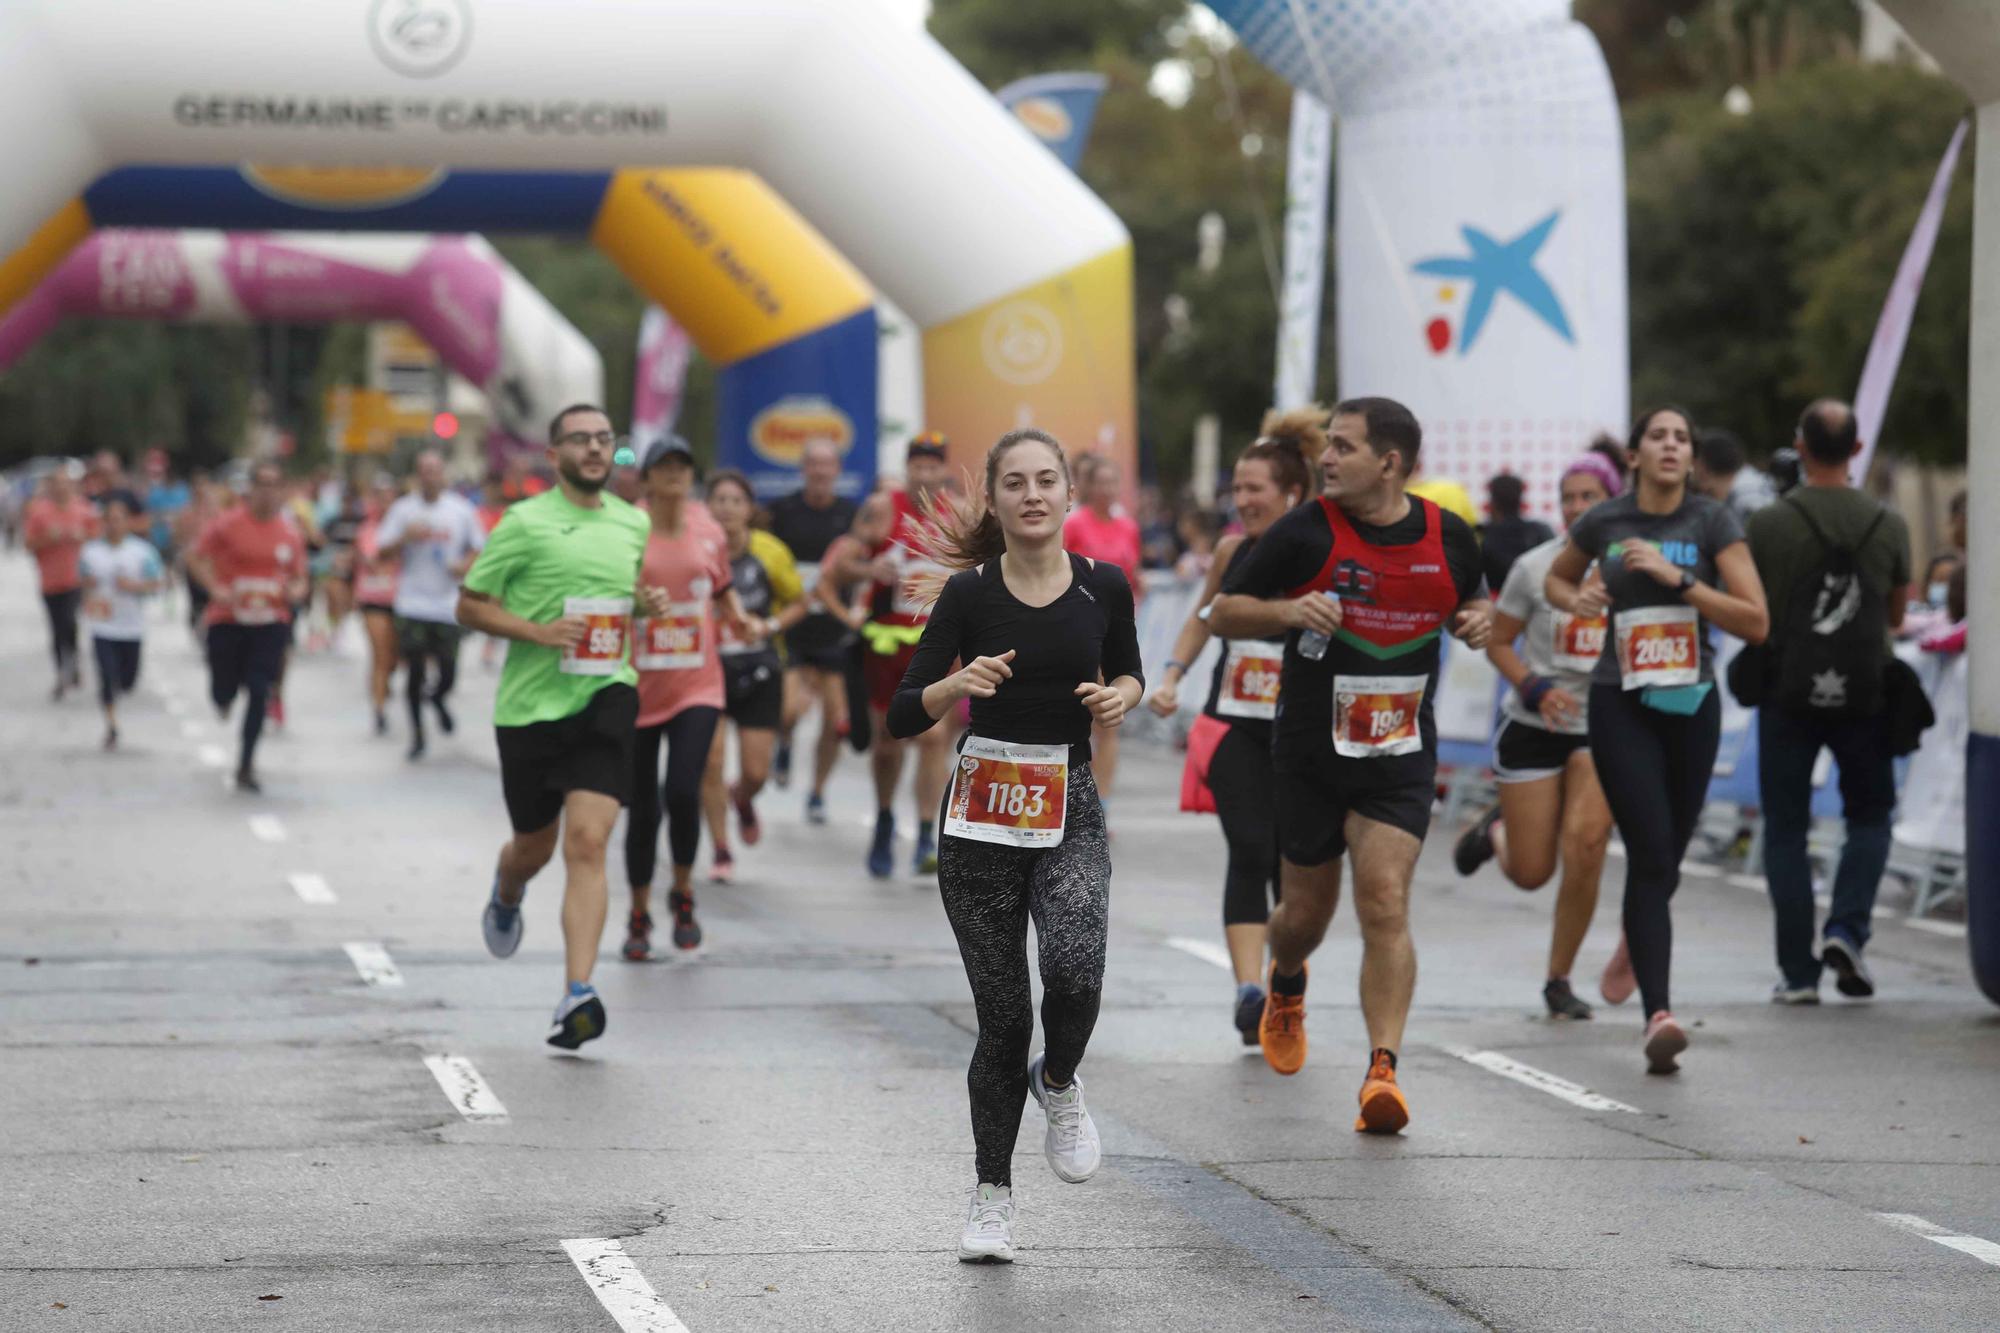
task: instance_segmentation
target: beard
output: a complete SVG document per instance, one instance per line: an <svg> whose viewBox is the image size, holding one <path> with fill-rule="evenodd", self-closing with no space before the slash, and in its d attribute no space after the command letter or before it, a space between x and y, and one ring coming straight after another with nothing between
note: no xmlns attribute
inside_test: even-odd
<svg viewBox="0 0 2000 1333"><path fill-rule="evenodd" d="M574 466L566 461L558 461L557 469L561 477L579 490L589 494L601 491L609 481L612 470L608 467L602 476L594 477L587 476L578 464Z"/></svg>

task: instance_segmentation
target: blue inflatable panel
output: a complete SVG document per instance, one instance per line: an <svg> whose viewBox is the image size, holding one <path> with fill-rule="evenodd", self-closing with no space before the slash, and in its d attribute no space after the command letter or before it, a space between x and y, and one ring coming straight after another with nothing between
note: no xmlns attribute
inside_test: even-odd
<svg viewBox="0 0 2000 1333"><path fill-rule="evenodd" d="M457 172L443 170L380 183L343 178L329 170L321 181L299 172L263 172L253 167L130 166L109 172L85 191L83 199L95 225L236 230L368 230L375 231L588 233L610 182L610 172Z"/></svg>
<svg viewBox="0 0 2000 1333"><path fill-rule="evenodd" d="M859 499L872 489L876 471L878 327L874 307L869 308L722 369L718 375L716 462L745 472L760 499L769 500L798 489L798 457L807 439L831 438L844 453L840 493Z"/></svg>

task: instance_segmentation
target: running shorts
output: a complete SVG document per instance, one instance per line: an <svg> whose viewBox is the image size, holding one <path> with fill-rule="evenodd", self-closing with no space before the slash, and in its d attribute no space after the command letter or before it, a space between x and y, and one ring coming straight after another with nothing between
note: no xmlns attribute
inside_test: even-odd
<svg viewBox="0 0 2000 1333"><path fill-rule="evenodd" d="M1509 718L1504 723L1496 740L1494 769L1497 781L1503 784L1528 782L1559 775L1564 769L1570 756L1579 751L1588 751L1589 735L1557 732Z"/></svg>
<svg viewBox="0 0 2000 1333"><path fill-rule="evenodd" d="M456 657L465 630L457 624L418 619L397 615L394 621L399 653L406 659L428 656L441 660Z"/></svg>
<svg viewBox="0 0 2000 1333"><path fill-rule="evenodd" d="M845 668L856 635L849 627L831 614L815 613L803 618L784 634L787 663L793 667L808 667L823 671L840 672Z"/></svg>
<svg viewBox="0 0 2000 1333"><path fill-rule="evenodd" d="M513 830L525 834L549 828L560 816L567 793L580 790L605 794L626 805L630 790L633 746L639 706L637 688L620 683L599 688L582 710L564 718L496 729L503 793Z"/></svg>
<svg viewBox="0 0 2000 1333"><path fill-rule="evenodd" d="M1434 757L1427 774L1390 785L1382 783L1374 760L1337 758L1292 768L1282 755L1275 755L1274 771L1280 852L1286 861L1305 867L1321 865L1346 853L1345 820L1350 813L1402 830L1421 840L1426 836L1435 793Z"/></svg>
<svg viewBox="0 0 2000 1333"><path fill-rule="evenodd" d="M782 671L775 655L758 657L737 667L724 658L725 688L725 715L741 728L777 730L782 722L784 688Z"/></svg>
<svg viewBox="0 0 2000 1333"><path fill-rule="evenodd" d="M870 706L873 710L886 713L915 654L917 645L913 643L901 647L890 655L871 650L864 644L862 654L864 675Z"/></svg>

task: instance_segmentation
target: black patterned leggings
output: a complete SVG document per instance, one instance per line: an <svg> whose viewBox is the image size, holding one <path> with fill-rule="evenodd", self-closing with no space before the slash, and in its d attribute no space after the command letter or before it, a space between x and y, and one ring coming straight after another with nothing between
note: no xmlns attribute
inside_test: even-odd
<svg viewBox="0 0 2000 1333"><path fill-rule="evenodd" d="M939 893L955 934L975 1001L979 1034L968 1074L978 1182L1010 1185L1011 1158L1024 1108L1034 1016L1026 950L1027 927L1031 916L1036 928L1047 1080L1067 1084L1082 1058L1097 1017L1105 967L1110 865L1102 808L1089 766L1071 768L1063 842L1053 849L1031 850L944 836L939 847Z"/></svg>

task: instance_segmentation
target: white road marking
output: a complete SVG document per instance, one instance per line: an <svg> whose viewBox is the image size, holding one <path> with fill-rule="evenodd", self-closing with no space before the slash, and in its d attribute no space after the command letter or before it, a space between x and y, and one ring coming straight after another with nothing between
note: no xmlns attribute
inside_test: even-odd
<svg viewBox="0 0 2000 1333"><path fill-rule="evenodd" d="M1598 1094L1558 1076L1519 1062L1495 1051L1477 1051L1462 1047L1448 1046L1443 1049L1453 1056L1588 1110L1645 1114L1637 1108Z"/></svg>
<svg viewBox="0 0 2000 1333"><path fill-rule="evenodd" d="M1912 929L1958 939L1964 939L1967 934L1966 924L1918 917L1908 917L1903 919L1903 924Z"/></svg>
<svg viewBox="0 0 2000 1333"><path fill-rule="evenodd" d="M1765 893L1767 889L1765 877L1759 874L1733 873L1726 876L1726 882L1731 886L1759 893Z"/></svg>
<svg viewBox="0 0 2000 1333"><path fill-rule="evenodd" d="M1918 1215L1894 1213L1877 1213L1875 1218L1889 1225L1974 1257L1989 1265L2000 1267L2000 1244L1976 1236L1952 1232Z"/></svg>
<svg viewBox="0 0 2000 1333"><path fill-rule="evenodd" d="M273 843L285 841L287 835L283 824L275 815L265 814L249 816L249 826L254 836L263 841Z"/></svg>
<svg viewBox="0 0 2000 1333"><path fill-rule="evenodd" d="M475 1122L500 1122L508 1119L507 1110L468 1058L454 1055L432 1055L424 1057L424 1062L447 1097L465 1119Z"/></svg>
<svg viewBox="0 0 2000 1333"><path fill-rule="evenodd" d="M194 739L200 737L203 733L203 729L197 722L190 720L183 720L180 724L180 732L185 739Z"/></svg>
<svg viewBox="0 0 2000 1333"><path fill-rule="evenodd" d="M172 716L179 717L187 713L187 706L184 701L171 695L163 695L165 711Z"/></svg>
<svg viewBox="0 0 2000 1333"><path fill-rule="evenodd" d="M1690 876L1700 878L1718 878L1722 873L1719 867L1711 864L1689 860L1684 860L1680 867L1680 873L1684 876Z"/></svg>
<svg viewBox="0 0 2000 1333"><path fill-rule="evenodd" d="M386 987L401 987L404 983L404 978L393 962L385 947L376 942L348 942L343 946L364 983L371 986Z"/></svg>
<svg viewBox="0 0 2000 1333"><path fill-rule="evenodd" d="M1233 963L1225 947L1215 942L1181 937L1167 939L1167 945L1227 971L1233 971Z"/></svg>
<svg viewBox="0 0 2000 1333"><path fill-rule="evenodd" d="M200 763L206 767L219 768L226 766L228 762L228 755L222 746L210 744L199 747L197 754Z"/></svg>
<svg viewBox="0 0 2000 1333"><path fill-rule="evenodd" d="M330 905L337 902L337 897L324 877L316 873L294 872L288 876L288 881L301 901L309 904L320 905Z"/></svg>
<svg viewBox="0 0 2000 1333"><path fill-rule="evenodd" d="M562 1245L589 1286L623 1333L689 1333L686 1326L656 1293L623 1250L618 1239L587 1238L562 1241Z"/></svg>

